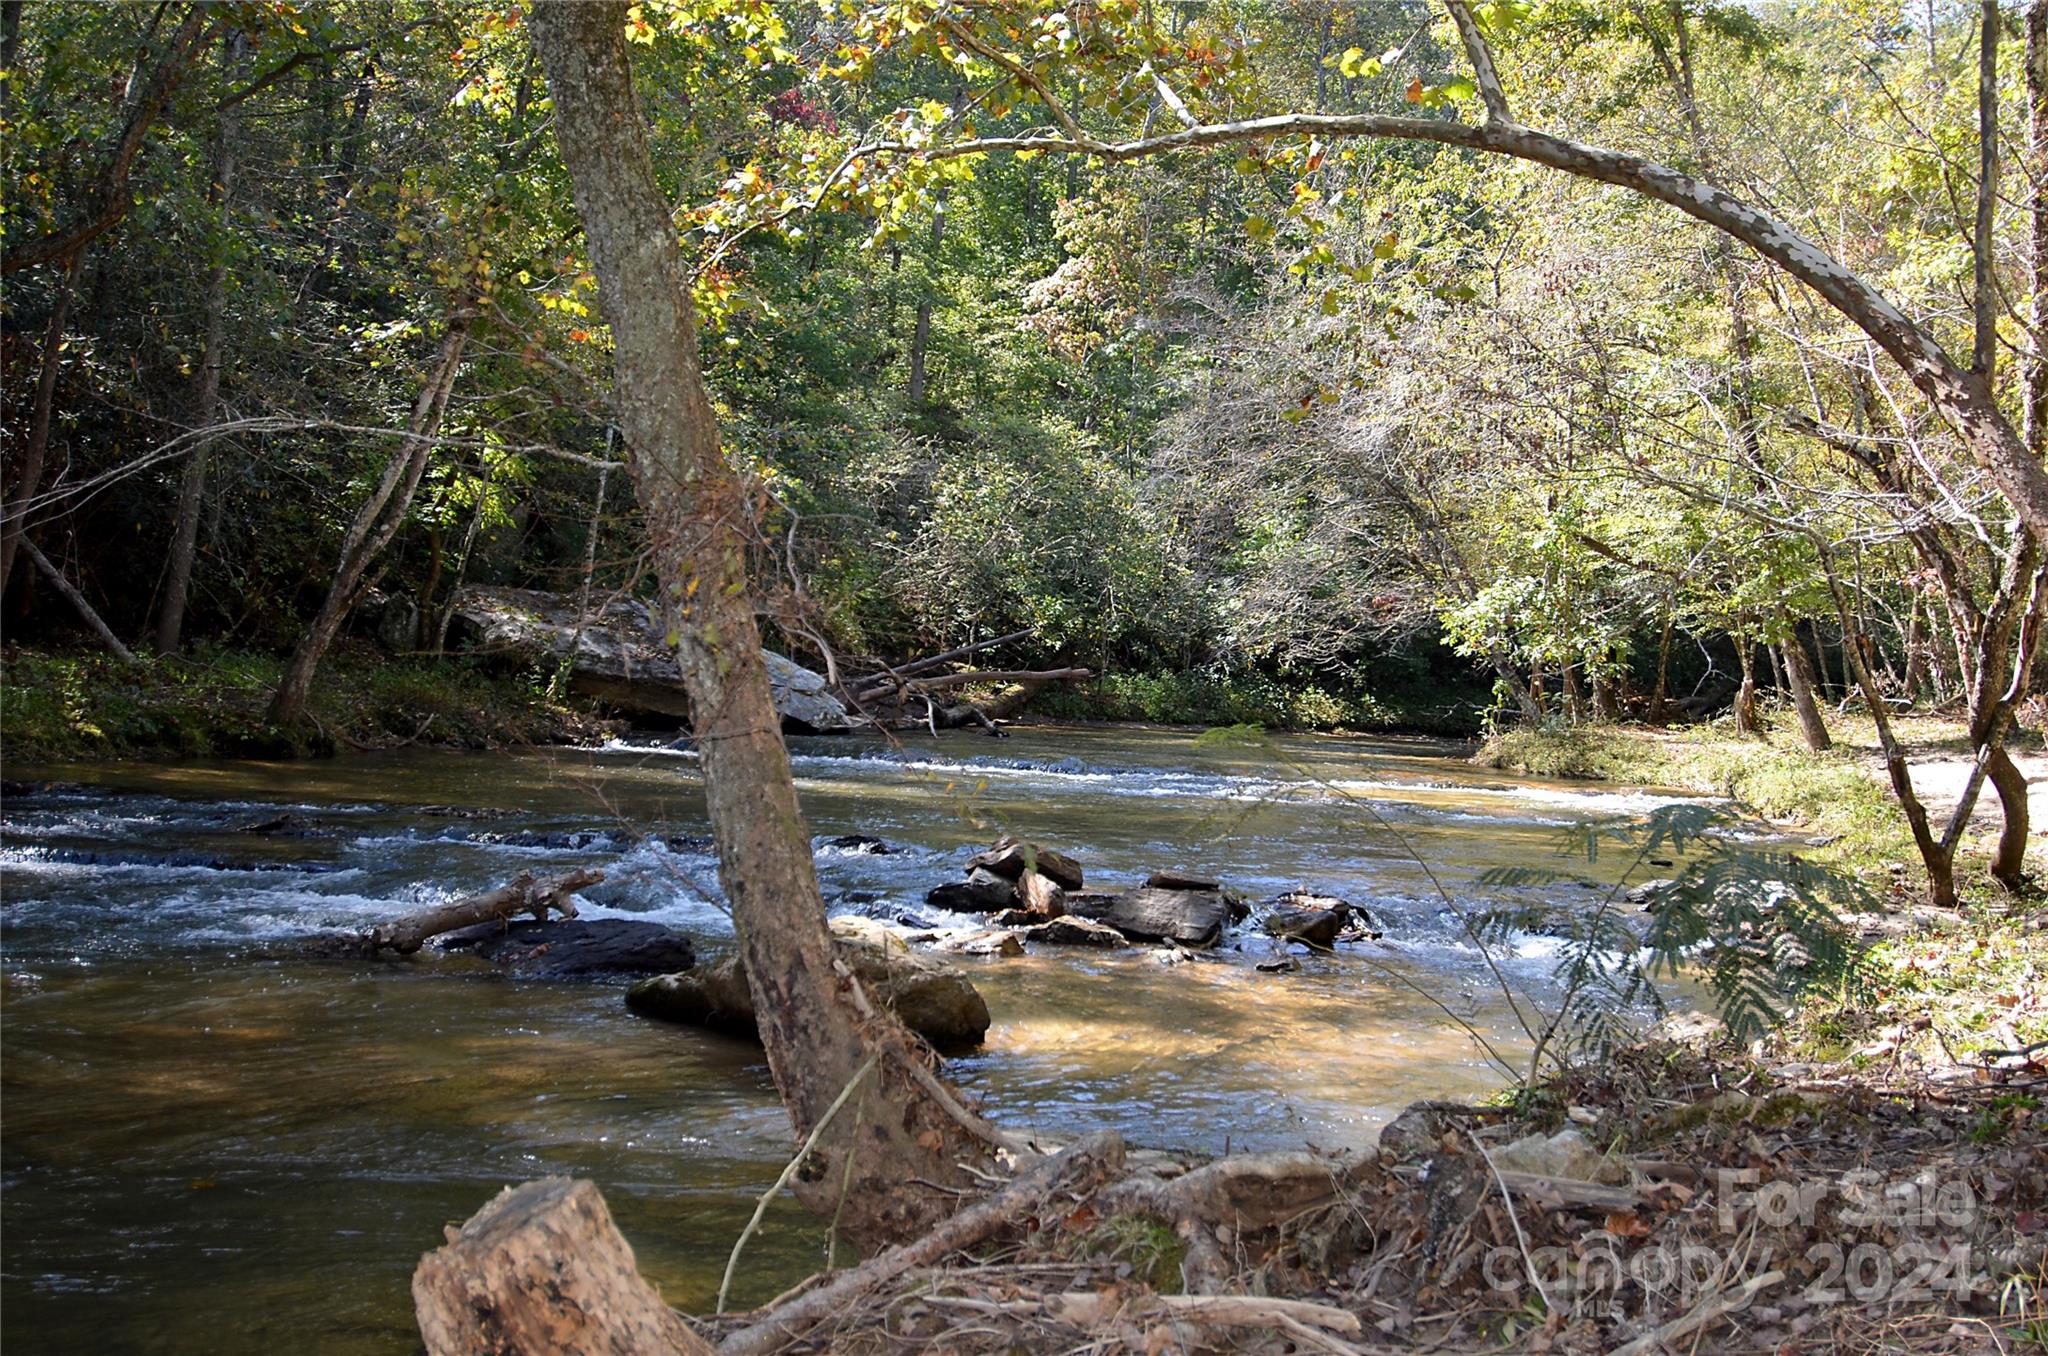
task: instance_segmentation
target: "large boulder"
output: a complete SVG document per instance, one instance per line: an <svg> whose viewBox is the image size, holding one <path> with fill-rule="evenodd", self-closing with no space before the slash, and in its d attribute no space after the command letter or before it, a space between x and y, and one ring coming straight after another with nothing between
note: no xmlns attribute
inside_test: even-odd
<svg viewBox="0 0 2048 1356"><path fill-rule="evenodd" d="M487 923L448 934L438 943L443 951L475 955L519 978L564 980L623 975L650 975L690 969L696 960L690 939L656 922L621 919L526 921Z"/></svg>
<svg viewBox="0 0 2048 1356"><path fill-rule="evenodd" d="M899 937L857 941L840 936L835 945L873 999L892 1011L908 1028L940 1049L962 1049L981 1044L991 1020L984 999L960 971L939 961L913 953ZM645 979L627 989L626 1006L639 1015L703 1027L758 1041L758 1022L744 968L737 953L688 972Z"/></svg>
<svg viewBox="0 0 2048 1356"><path fill-rule="evenodd" d="M471 585L459 590L453 603L459 638L468 649L525 663L570 661L572 690L601 701L628 715L649 715L688 721L690 712L674 650L644 603L629 597L611 598L584 617L577 596L514 588ZM842 732L851 724L843 705L827 691L826 679L775 653L763 651L775 700L786 730L797 733Z"/></svg>
<svg viewBox="0 0 2048 1356"><path fill-rule="evenodd" d="M1134 941L1171 942L1191 949L1217 945L1231 919L1231 906L1221 890L1173 890L1144 886L1118 894L1070 894L1066 901L1070 913L1110 925Z"/></svg>

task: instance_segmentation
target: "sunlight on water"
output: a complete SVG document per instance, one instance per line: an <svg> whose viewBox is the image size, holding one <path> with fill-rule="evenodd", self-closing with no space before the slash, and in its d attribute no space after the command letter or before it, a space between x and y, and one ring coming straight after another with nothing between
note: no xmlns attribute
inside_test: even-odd
<svg viewBox="0 0 2048 1356"><path fill-rule="evenodd" d="M788 1152L787 1129L757 1048L628 1016L614 987L507 983L459 959L370 964L305 960L299 943L535 871L602 864L584 915L650 918L687 930L707 952L728 946L694 757L681 749L621 746L471 755L415 750L321 762L10 768L10 775L70 783L6 802L0 852L6 969L0 1047L0 1167L4 1167L4 1338L9 1351L404 1352L416 1350L406 1283L416 1257L505 1183L561 1172L598 1181L649 1274L684 1308L709 1306L732 1238ZM921 902L971 848L1012 830L1069 851L1105 887L1167 867L1213 874L1255 897L1305 885L1369 907L1387 937L1283 976L1256 972L1275 944L1247 934L1213 957L1164 967L1150 949L965 962L996 1018L986 1048L950 1067L999 1119L1063 1136L1112 1125L1141 1145L1200 1151L1362 1145L1409 1100L1480 1094L1498 1085L1466 1027L1516 1051L1512 1017L1431 877L1464 904L1489 866L1555 862L1566 827L1645 812L1667 798L1482 776L1437 745L1302 738L1246 749L1157 732L1035 730L1001 743L963 734L891 748L852 740L797 740L794 767L815 832L879 834L897 850L882 855L821 845L818 866L833 907L958 923ZM823 1231L784 1202L751 1248L737 1302L764 1300L823 1261ZM1533 937L1505 960L1511 979L1541 994L1552 945ZM283 832L248 830L289 814Z"/></svg>

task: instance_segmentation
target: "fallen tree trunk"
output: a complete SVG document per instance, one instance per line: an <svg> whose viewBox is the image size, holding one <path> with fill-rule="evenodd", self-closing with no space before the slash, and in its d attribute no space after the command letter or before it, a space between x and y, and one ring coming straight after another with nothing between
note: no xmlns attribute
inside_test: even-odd
<svg viewBox="0 0 2048 1356"><path fill-rule="evenodd" d="M685 1323L638 1273L632 1249L618 1231L597 1188L589 1182L550 1177L505 1190L460 1228L447 1230L447 1245L422 1257L411 1286L422 1340L429 1356L498 1356L502 1353L548 1353L565 1356L714 1356L714 1349Z"/></svg>
<svg viewBox="0 0 2048 1356"><path fill-rule="evenodd" d="M887 669L883 672L854 680L846 690L856 693L868 690L886 689L902 679L929 671L942 665L981 651L1024 639L1035 633L1036 627L1031 627L999 637L988 639Z"/></svg>
<svg viewBox="0 0 2048 1356"><path fill-rule="evenodd" d="M567 919L578 916L570 895L605 878L603 871L581 868L553 877L537 879L527 871L504 886L429 909L376 928L364 939L371 954L389 948L402 955L415 953L432 937L481 923L506 921L516 914L531 913L537 922L544 922L551 908Z"/></svg>

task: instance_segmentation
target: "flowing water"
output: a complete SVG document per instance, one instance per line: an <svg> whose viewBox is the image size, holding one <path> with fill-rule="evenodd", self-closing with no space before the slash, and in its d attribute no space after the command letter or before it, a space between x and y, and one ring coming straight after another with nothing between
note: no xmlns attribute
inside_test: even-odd
<svg viewBox="0 0 2048 1356"><path fill-rule="evenodd" d="M317 961L302 956L304 941L497 884L519 871L602 865L583 915L652 918L689 932L704 953L727 947L695 756L673 748L621 746L477 754L411 750L315 762L9 768L57 784L6 801L0 839L4 1020L0 1020L0 1324L8 1352L401 1353L417 1350L406 1283L415 1258L504 1184L551 1173L598 1182L648 1274L685 1310L709 1308L732 1240L791 1146L757 1047L627 1015L616 986L508 982L465 960ZM949 1068L1001 1120L1064 1135L1113 1126L1139 1145L1199 1151L1361 1145L1414 1098L1480 1094L1499 1084L1470 1033L1525 1051L1493 975L1444 900L1484 902L1479 875L1496 865L1555 864L1573 826L1641 814L1664 798L1481 774L1436 744L1301 738L1232 747L1164 731L1035 729L1002 743L963 733L891 746L853 739L795 741L794 764L833 909L957 921L922 906L923 893L999 832L1018 832L1071 853L1097 888L1168 867L1212 875L1257 898L1302 885L1368 906L1386 937L1280 975L1255 970L1278 946L1247 933L1213 959L1164 966L1148 948L965 962L995 1017L985 1049ZM824 1262L824 1231L781 1203L751 1246L733 1302L759 1303ZM1557 943L1529 936L1501 959L1505 978L1541 997ZM851 832L879 835L895 850L877 855L825 842ZM1620 863L1579 864L1587 881L1609 881Z"/></svg>

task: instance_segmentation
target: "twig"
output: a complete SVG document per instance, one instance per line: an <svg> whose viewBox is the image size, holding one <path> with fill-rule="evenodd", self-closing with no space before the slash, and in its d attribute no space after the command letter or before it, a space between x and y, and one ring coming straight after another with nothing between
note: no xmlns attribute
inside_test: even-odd
<svg viewBox="0 0 2048 1356"><path fill-rule="evenodd" d="M823 1132L856 1089L874 1068L879 1056L871 1056L852 1077L806 1136L794 1155L771 1186L759 1199L753 1214L734 1245L722 1278L716 1304L719 1313L725 1310L730 1285L744 1247L758 1227L770 1202L785 1188Z"/></svg>
<svg viewBox="0 0 2048 1356"><path fill-rule="evenodd" d="M1482 1142L1469 1129L1464 1132L1486 1163L1498 1187L1510 1221L1515 1233L1527 1274L1532 1284L1543 1300L1546 1312L1555 1313L1556 1307L1534 1264L1527 1237L1519 1221L1510 1190Z"/></svg>
<svg viewBox="0 0 2048 1356"><path fill-rule="evenodd" d="M1722 1291L1708 1297L1686 1314L1661 1326L1652 1332L1614 1349L1609 1356L1646 1356L1666 1342L1688 1335L1730 1313L1746 1307L1757 1294L1785 1279L1783 1270L1772 1270L1751 1279L1731 1292Z"/></svg>

